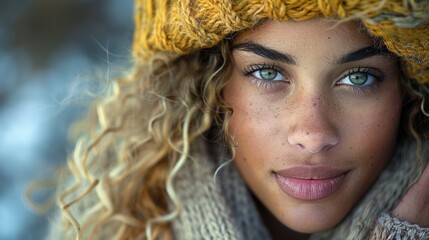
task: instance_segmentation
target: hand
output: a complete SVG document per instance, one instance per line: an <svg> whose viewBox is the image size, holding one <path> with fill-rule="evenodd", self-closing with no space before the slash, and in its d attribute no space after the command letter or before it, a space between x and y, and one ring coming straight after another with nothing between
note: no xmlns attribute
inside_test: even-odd
<svg viewBox="0 0 429 240"><path fill-rule="evenodd" d="M403 197L399 203L392 212L392 216L398 218L398 219L407 221L411 223L419 225L421 227L429 227L429 164L427 164L422 174L416 183L415 182Z"/></svg>

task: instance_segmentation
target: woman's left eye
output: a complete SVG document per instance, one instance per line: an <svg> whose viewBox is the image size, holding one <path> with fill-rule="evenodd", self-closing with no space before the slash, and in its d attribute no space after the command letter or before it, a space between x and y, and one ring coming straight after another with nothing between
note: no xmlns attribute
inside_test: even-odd
<svg viewBox="0 0 429 240"><path fill-rule="evenodd" d="M359 68L357 69L353 69L351 70L342 77L337 83L337 85L343 85L362 86L366 86L374 84L374 82L381 79L380 74L381 73L376 73L377 70L370 68Z"/></svg>

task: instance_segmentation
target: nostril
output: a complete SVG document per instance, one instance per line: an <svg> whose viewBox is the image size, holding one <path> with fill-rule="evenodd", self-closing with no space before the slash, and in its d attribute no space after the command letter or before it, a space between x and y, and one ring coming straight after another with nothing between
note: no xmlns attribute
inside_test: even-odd
<svg viewBox="0 0 429 240"><path fill-rule="evenodd" d="M328 150L337 145L339 140L335 134L324 134L316 133L314 134L306 131L299 133L294 133L288 137L288 142L293 146L299 149L305 150L311 153L316 153Z"/></svg>
<svg viewBox="0 0 429 240"><path fill-rule="evenodd" d="M322 152L326 151L333 147L334 145L329 144L324 146L323 146L320 148L307 148L309 152L313 153Z"/></svg>
<svg viewBox="0 0 429 240"><path fill-rule="evenodd" d="M304 145L303 145L299 143L295 144L292 145L294 145L301 149L305 149Z"/></svg>

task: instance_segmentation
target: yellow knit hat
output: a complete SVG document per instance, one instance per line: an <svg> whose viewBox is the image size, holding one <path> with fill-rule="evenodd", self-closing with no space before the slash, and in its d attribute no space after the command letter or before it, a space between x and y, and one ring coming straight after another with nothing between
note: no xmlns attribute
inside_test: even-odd
<svg viewBox="0 0 429 240"><path fill-rule="evenodd" d="M401 57L407 75L419 82L425 83L429 82L429 0L136 0L136 23L133 49L135 61L146 61L159 52L169 53L175 56L186 54L198 49L213 47L229 34L249 28L255 25L259 20L268 18L281 21L293 21L304 20L319 16L341 19L358 18L362 20L373 36L381 37L389 50Z"/></svg>

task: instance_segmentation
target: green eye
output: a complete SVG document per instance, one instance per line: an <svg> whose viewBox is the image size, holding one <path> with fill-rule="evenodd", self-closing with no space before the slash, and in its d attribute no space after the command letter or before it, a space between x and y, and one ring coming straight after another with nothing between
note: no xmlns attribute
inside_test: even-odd
<svg viewBox="0 0 429 240"><path fill-rule="evenodd" d="M378 70L374 68L366 67L359 67L357 68L351 69L344 73L341 78L337 81L336 85L346 85L353 86L359 88L363 88L371 86L377 83L377 81L381 81L384 77L383 73Z"/></svg>
<svg viewBox="0 0 429 240"><path fill-rule="evenodd" d="M362 85L366 83L368 79L368 74L366 73L360 72L356 72L358 73L353 73L347 76L349 77L350 82L356 85Z"/></svg>
<svg viewBox="0 0 429 240"><path fill-rule="evenodd" d="M253 76L259 79L266 81L279 81L284 80L284 76L277 70L273 68L264 68L256 70L252 73L253 75Z"/></svg>
<svg viewBox="0 0 429 240"><path fill-rule="evenodd" d="M272 80L276 79L276 78L278 74L278 72L276 70L272 69L264 69L260 70L259 74L262 79L267 80Z"/></svg>
<svg viewBox="0 0 429 240"><path fill-rule="evenodd" d="M254 65L250 65L246 67L242 73L246 76L251 76L255 79L267 82L284 81L286 80L285 76L282 73L282 69L274 65L260 64L262 65L256 64Z"/></svg>

